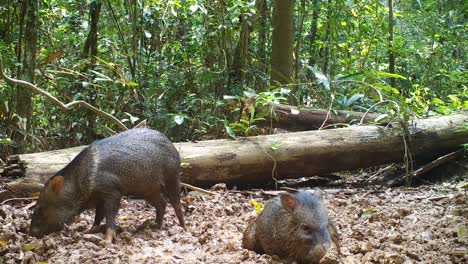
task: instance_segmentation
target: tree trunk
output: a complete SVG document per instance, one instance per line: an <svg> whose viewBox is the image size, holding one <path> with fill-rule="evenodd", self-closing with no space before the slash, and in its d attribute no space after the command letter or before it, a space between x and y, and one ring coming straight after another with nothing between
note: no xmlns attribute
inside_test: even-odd
<svg viewBox="0 0 468 264"><path fill-rule="evenodd" d="M360 112L348 111L341 110L334 112L321 109L297 109L297 107L278 104L280 105L273 105L274 118L268 118L264 121L257 122L259 123L257 124L265 127L271 126L271 127L284 129L290 131L296 131L315 130L333 125L340 126L346 126L346 125L359 123L363 117L362 123L374 122L380 114L370 113L364 116L364 114Z"/></svg>
<svg viewBox="0 0 468 264"><path fill-rule="evenodd" d="M20 79L34 84L34 79L36 64L37 28L39 2L37 0L25 0L23 4L25 5L25 14L26 18L24 35L19 37L24 40L24 51L22 59L22 67L19 80ZM31 127L33 106L32 103L32 92L24 89L17 89L16 102L16 111L19 116L24 119L25 122L23 128L24 132L28 133ZM28 145L24 143L25 135L16 133L14 137L15 140L18 145Z"/></svg>
<svg viewBox="0 0 468 264"><path fill-rule="evenodd" d="M96 58L98 55L98 26L101 8L101 4L99 1L95 1L90 4L89 8L90 12L89 16L90 24L90 28L83 50L81 57L89 59L89 63L81 71L85 73L89 72L91 79L94 79L94 75L93 71L95 66ZM94 129L96 121L96 116L92 113L87 113L88 124L85 129L85 135L84 142L91 142L95 140L95 136ZM97 96L94 89L84 89L82 83L86 80L82 78L77 85L77 90L82 91L83 93L88 95L88 100L91 105L96 105L96 101L95 99Z"/></svg>
<svg viewBox="0 0 468 264"><path fill-rule="evenodd" d="M265 183L274 177L278 179L293 178L353 169L361 168L393 162L400 162L404 159L405 149L401 128L387 128L375 126L355 126L347 128L301 132L252 137L242 140L221 140L201 141L197 143L175 143L176 148L180 149L182 160L186 163L183 172L183 182L203 186L224 182L232 184ZM468 130L462 128L468 121L468 111L457 115L423 119L408 124L409 138L408 146L413 158L434 158L460 148L460 145L468 142ZM20 159L26 162L27 168L25 177L9 184L4 188L15 193L16 185L24 189L25 184L30 184L30 191L37 191L38 184L43 182L54 173L70 162L82 147L41 153L20 155ZM0 198L4 199L7 192L3 191ZM272 144L276 144L277 150L272 149Z"/></svg>
<svg viewBox="0 0 468 264"><path fill-rule="evenodd" d="M333 2L332 0L328 0L327 3L327 20L324 41L325 42L324 53L323 57L324 61L322 68L322 73L323 73L328 76L332 76L329 72L329 63L331 63L331 59L330 55L331 51L332 33L332 25L333 11L332 7Z"/></svg>
<svg viewBox="0 0 468 264"><path fill-rule="evenodd" d="M319 0L313 0L312 7L313 11L312 15L311 26L309 36L309 59L308 63L310 67L314 67L317 60L317 46L316 42L317 32L318 20L320 13L320 11Z"/></svg>
<svg viewBox="0 0 468 264"><path fill-rule="evenodd" d="M291 82L293 75L293 36L294 0L275 0L274 3L272 21L273 26L272 41L271 70L271 77L270 81L271 85L286 84Z"/></svg>
<svg viewBox="0 0 468 264"><path fill-rule="evenodd" d="M389 25L388 30L388 47L389 67L389 73L395 74L395 54L393 45L394 35L393 28L394 24L393 13L394 12L393 7L393 0L388 0L389 17L387 18L389 19L388 24ZM392 87L396 87L396 79L391 77L390 80L390 84Z"/></svg>
<svg viewBox="0 0 468 264"><path fill-rule="evenodd" d="M268 15L268 9L267 4L265 0L256 0L257 13L259 11L259 18L257 22L258 34L258 51L257 58L259 59L261 72L266 75L268 67L267 66L267 58L266 49L267 43L266 45L268 26L267 27ZM259 91L264 91L267 84L263 78L258 78L258 82L257 86Z"/></svg>

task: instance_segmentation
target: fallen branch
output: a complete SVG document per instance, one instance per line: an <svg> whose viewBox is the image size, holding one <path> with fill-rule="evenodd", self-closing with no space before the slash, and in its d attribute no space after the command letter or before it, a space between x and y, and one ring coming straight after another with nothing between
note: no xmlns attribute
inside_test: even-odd
<svg viewBox="0 0 468 264"><path fill-rule="evenodd" d="M128 129L122 122L112 115L101 110L82 100L73 101L67 104L62 103L62 102L49 93L26 81L11 78L4 73L2 63L3 65L2 59L0 54L0 76L9 84L13 86L17 86L25 88L30 90L45 97L50 101L57 106L62 110L66 111L70 110L74 106L82 106L95 113L97 115L109 119L115 123L120 129L124 131Z"/></svg>
<svg viewBox="0 0 468 264"><path fill-rule="evenodd" d="M422 167L412 173L413 178L414 177L421 177L422 175L439 166L464 154L464 149L460 149L460 150L450 153L438 158L437 159Z"/></svg>

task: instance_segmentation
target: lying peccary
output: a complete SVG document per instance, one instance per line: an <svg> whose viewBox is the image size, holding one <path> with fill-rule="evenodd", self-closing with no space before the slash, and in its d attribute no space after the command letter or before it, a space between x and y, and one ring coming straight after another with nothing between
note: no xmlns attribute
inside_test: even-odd
<svg viewBox="0 0 468 264"><path fill-rule="evenodd" d="M331 239L329 227L329 219L323 201L321 190L317 190L313 193L305 191L300 191L292 193L282 193L277 197L273 198L266 203L263 210L257 218L249 224L243 234L242 244L244 248L255 251L260 254L265 253L269 255L276 255L284 259L291 261L295 260L300 263L318 263L325 255L328 249L331 245Z"/></svg>
<svg viewBox="0 0 468 264"><path fill-rule="evenodd" d="M180 224L185 230L185 225L180 202L180 175L181 171L179 153L168 138L160 132L145 128L136 128L93 143L84 149L65 167L48 180L41 192L32 217L29 234L36 237L40 237L62 229L64 224L71 222L76 215L89 208L96 208L96 214L91 232L97 231L102 220L106 217L106 240L112 242L115 235L115 218L120 206L120 200L123 195L130 195L144 199L156 208L156 225L161 228L166 206L166 200L173 206Z"/></svg>

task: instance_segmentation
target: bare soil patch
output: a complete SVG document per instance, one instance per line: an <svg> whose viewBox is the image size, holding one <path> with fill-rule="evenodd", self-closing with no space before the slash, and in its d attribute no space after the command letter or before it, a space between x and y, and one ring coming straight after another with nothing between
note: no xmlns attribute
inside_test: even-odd
<svg viewBox="0 0 468 264"><path fill-rule="evenodd" d="M103 234L86 234L92 223L95 212L87 211L74 223L61 232L55 233L40 239L32 238L27 235L32 208L27 205L32 201L11 201L0 205L0 263L35 263L39 262L56 263L281 263L274 258L243 249L241 245L242 234L248 222L255 217L254 206L250 203L252 199L263 203L268 198L259 192L249 194L219 188L214 190L217 194L213 196L192 192L182 198L188 229L186 233L178 224L172 208L168 206L162 229L158 230L150 227L143 227L145 222L153 222L155 218L155 209L140 200L123 199L117 221L119 232L115 244L108 244L102 240ZM342 252L341 258L332 256L327 259L328 263L468 263L468 193L449 184L442 184L416 188L398 188L375 191L363 189L333 189L325 190L326 203L341 237L340 247Z"/></svg>

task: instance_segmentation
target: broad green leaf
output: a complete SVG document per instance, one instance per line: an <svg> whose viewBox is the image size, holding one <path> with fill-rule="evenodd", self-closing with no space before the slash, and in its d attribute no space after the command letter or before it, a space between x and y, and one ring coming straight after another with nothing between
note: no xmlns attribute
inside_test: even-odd
<svg viewBox="0 0 468 264"><path fill-rule="evenodd" d="M244 90L244 95L249 98L252 98L257 97L257 93L255 92L256 91L250 88L248 88L245 92Z"/></svg>
<svg viewBox="0 0 468 264"><path fill-rule="evenodd" d="M0 138L0 144L4 145L8 145L12 143L12 140L9 138Z"/></svg>
<svg viewBox="0 0 468 264"><path fill-rule="evenodd" d="M396 74L380 71L375 71L377 75L382 77L391 78L405 79L407 78L401 75L397 74Z"/></svg>
<svg viewBox="0 0 468 264"><path fill-rule="evenodd" d="M359 100L364 97L364 94L354 94L352 97L347 100L346 105L346 106L350 106L358 100Z"/></svg>
<svg viewBox="0 0 468 264"><path fill-rule="evenodd" d="M309 68L314 74L317 79L318 79L319 83L322 83L327 90L330 90L330 86L328 78L321 72L316 69L313 67L309 67Z"/></svg>
<svg viewBox="0 0 468 264"><path fill-rule="evenodd" d="M460 99L456 96L458 95L451 94L447 96L451 101L455 102L460 103Z"/></svg>
<svg viewBox="0 0 468 264"><path fill-rule="evenodd" d="M231 138L235 139L236 137L235 133L234 132L231 128L232 127L226 126L225 125L225 129L227 133Z"/></svg>
<svg viewBox="0 0 468 264"><path fill-rule="evenodd" d="M339 74L334 77L334 80L356 80L358 76L359 77L363 76L364 74L363 72L360 72L351 74L347 75L343 75Z"/></svg>
<svg viewBox="0 0 468 264"><path fill-rule="evenodd" d="M135 82L131 81L130 82L126 82L125 84L130 87L135 87L139 86L139 84Z"/></svg>

